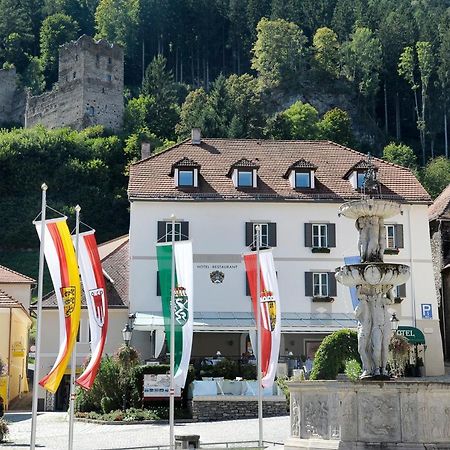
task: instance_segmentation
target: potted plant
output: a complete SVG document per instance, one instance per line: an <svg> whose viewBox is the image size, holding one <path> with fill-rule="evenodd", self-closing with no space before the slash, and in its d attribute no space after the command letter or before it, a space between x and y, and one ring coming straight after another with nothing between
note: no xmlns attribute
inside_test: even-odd
<svg viewBox="0 0 450 450"><path fill-rule="evenodd" d="M0 443L4 441L4 439L9 433L8 423L2 418L0 418Z"/></svg>
<svg viewBox="0 0 450 450"><path fill-rule="evenodd" d="M409 359L409 352L410 346L408 340L403 336L396 334L394 334L391 338L389 345L389 358L388 362L391 369L391 376L398 377L404 376L406 367Z"/></svg>

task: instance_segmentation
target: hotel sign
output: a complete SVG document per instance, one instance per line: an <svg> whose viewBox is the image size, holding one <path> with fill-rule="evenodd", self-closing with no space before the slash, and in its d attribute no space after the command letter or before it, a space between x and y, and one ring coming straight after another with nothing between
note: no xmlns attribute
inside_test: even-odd
<svg viewBox="0 0 450 450"><path fill-rule="evenodd" d="M410 344L425 344L425 338L423 332L417 328L408 326L399 326L397 332L397 334L403 336L407 339Z"/></svg>

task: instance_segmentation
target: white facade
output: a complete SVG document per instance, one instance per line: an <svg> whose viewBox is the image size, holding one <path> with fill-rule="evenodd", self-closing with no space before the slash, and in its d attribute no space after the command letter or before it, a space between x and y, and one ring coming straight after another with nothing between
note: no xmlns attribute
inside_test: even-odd
<svg viewBox="0 0 450 450"><path fill-rule="evenodd" d="M282 324L281 355L286 351L293 351L295 355L306 355L308 342L319 341L328 333L343 327L342 323L355 327L355 323L349 320L339 321L343 314L351 314L353 310L349 289L338 283L334 301L312 301L312 297L305 292L305 272L334 272L335 268L344 264L344 257L357 255L357 233L353 221L337 215L339 203L321 202L282 201L278 202L258 201L156 201L131 199L130 240L130 312L161 313L161 299L157 294L157 272L156 249L158 221L168 221L173 213L179 221L189 221L189 239L193 241L194 263L194 312L199 313L251 313L250 297L246 295L245 271L241 256L246 250L246 222L277 223L277 244L273 251L278 278L281 301L282 317L287 318L290 313L313 314L312 320L292 326ZM417 326L424 332L426 341L425 364L427 376L444 374L441 341L434 284L428 228L427 204L404 204L403 214L388 220L388 224L402 224L404 246L397 255L385 255L385 262L405 263L411 266L411 278L406 285L406 297L401 304L391 305L403 325ZM330 223L336 226L336 247L330 247L330 253L312 253L311 247L305 247L305 223ZM219 320L215 331L233 333L233 339L223 337L222 345L228 345L232 348L219 348L224 353L239 355L244 351L245 335L244 327L221 324ZM197 334L194 340L193 355L208 350L207 336ZM209 274L215 270L221 271L225 276L222 283L213 284ZM132 337L147 358L145 342L149 337ZM431 305L432 318L422 319L422 304ZM220 345L220 335L210 334L211 345ZM325 318L324 314L331 314L331 320L315 320Z"/></svg>

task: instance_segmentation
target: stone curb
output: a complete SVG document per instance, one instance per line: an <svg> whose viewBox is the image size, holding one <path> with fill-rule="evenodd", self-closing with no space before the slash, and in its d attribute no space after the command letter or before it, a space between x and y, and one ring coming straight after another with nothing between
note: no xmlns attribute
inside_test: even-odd
<svg viewBox="0 0 450 450"><path fill-rule="evenodd" d="M164 420L160 419L156 420L129 421L106 421L97 419L81 418L75 417L75 421L77 422L90 423L104 425L140 425L147 424L164 425L168 425L168 420ZM180 420L175 420L175 424L191 423L195 423L194 419L184 419Z"/></svg>

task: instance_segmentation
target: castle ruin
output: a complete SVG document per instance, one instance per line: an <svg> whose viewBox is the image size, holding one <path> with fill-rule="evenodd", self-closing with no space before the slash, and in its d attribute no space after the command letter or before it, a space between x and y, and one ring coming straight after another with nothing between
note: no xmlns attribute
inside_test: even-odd
<svg viewBox="0 0 450 450"><path fill-rule="evenodd" d="M40 124L48 128L70 127L79 130L90 126L101 125L108 129L116 131L121 130L124 110L123 90L124 84L124 61L123 50L119 45L111 44L104 40L95 41L91 37L84 35L77 40L62 45L59 50L59 63L58 82L54 85L53 89L38 96L28 96L25 111L25 127L29 128L35 125Z"/></svg>
<svg viewBox="0 0 450 450"><path fill-rule="evenodd" d="M25 101L25 94L18 86L18 78L15 67L10 69L0 69L0 125L5 125L18 124L23 125L24 121Z"/></svg>

